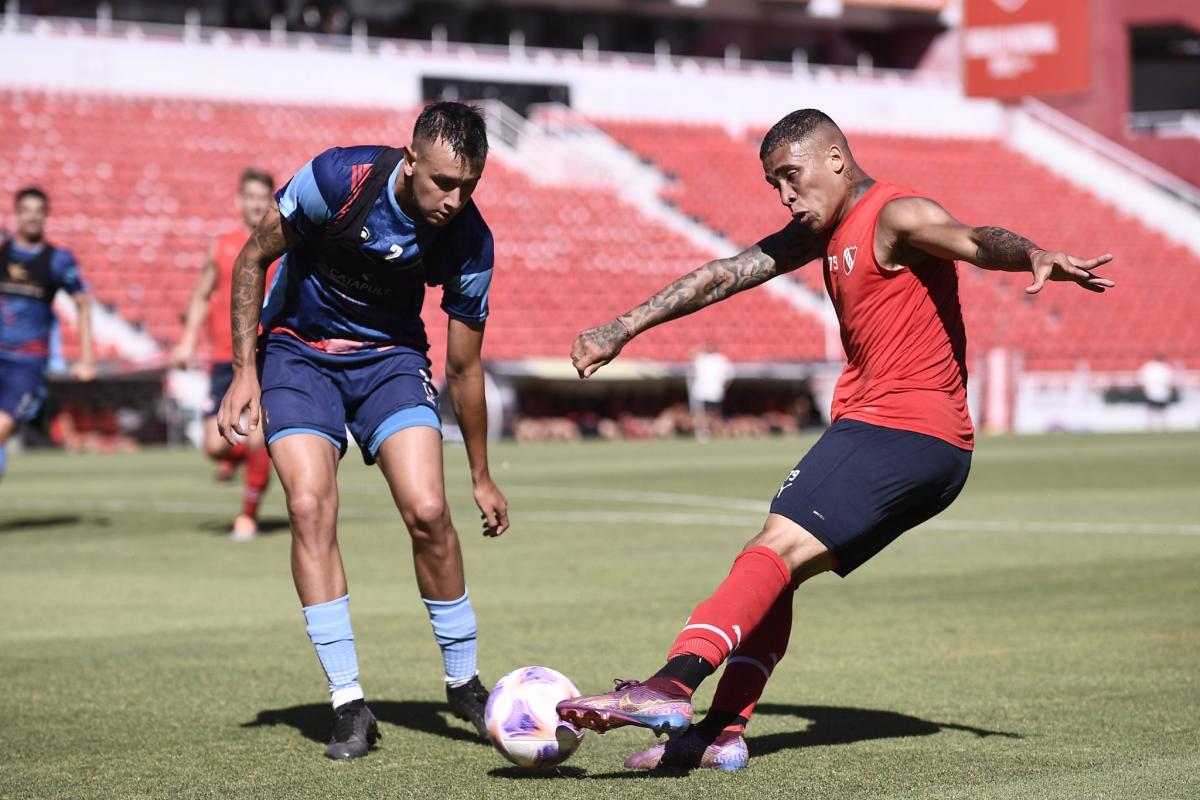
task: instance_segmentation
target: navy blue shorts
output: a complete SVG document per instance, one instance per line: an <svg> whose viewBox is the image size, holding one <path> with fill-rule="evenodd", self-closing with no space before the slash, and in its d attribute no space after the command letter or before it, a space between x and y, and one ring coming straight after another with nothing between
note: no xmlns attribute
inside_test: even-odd
<svg viewBox="0 0 1200 800"><path fill-rule="evenodd" d="M208 407L205 417L217 415L224 397L231 385L234 377L232 362L214 362L210 369L210 394Z"/></svg>
<svg viewBox="0 0 1200 800"><path fill-rule="evenodd" d="M347 354L326 354L284 335L272 335L260 353L259 368L266 440L268 445L285 436L298 433L316 434L329 440L343 456L347 447L346 428L359 444L366 464L373 464L379 448L387 437L408 427L425 426L441 430L437 409L437 396L429 370L430 363L424 355L405 348Z"/></svg>
<svg viewBox="0 0 1200 800"><path fill-rule="evenodd" d="M821 541L835 555L837 574L845 577L906 531L928 520L948 507L964 487L969 471L972 453L925 434L881 427L854 420L840 420L828 429L785 480L772 503L771 511L795 522Z"/></svg>
<svg viewBox="0 0 1200 800"><path fill-rule="evenodd" d="M45 364L41 360L28 363L21 361L0 358L0 411L12 417L18 425L28 422L35 417L45 397Z"/></svg>

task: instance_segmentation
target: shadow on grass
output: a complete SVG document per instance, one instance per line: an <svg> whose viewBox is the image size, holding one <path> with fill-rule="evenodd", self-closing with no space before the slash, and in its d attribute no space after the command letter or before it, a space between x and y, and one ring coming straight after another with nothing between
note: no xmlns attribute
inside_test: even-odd
<svg viewBox="0 0 1200 800"><path fill-rule="evenodd" d="M258 520L258 535L270 535L289 531L290 527L288 520L283 518ZM205 522L198 526L202 530L218 535L227 537L230 532L230 528L236 506L231 506L231 515L229 521L220 521L212 520Z"/></svg>
<svg viewBox="0 0 1200 800"><path fill-rule="evenodd" d="M840 745L877 739L929 736L944 731L960 731L983 737L1023 738L1020 734L991 730L953 723L936 722L892 711L826 706L806 706L765 703L758 706L755 715L788 716L808 721L807 725L797 730L747 737L747 747L752 757L760 757L784 750L819 746ZM665 767L650 771L624 771L586 775L591 779L616 779L679 778L689 773L688 768ZM507 777L494 769L490 774L494 777Z"/></svg>
<svg viewBox="0 0 1200 800"><path fill-rule="evenodd" d="M490 746L488 742L481 740L467 724L454 721L446 704L427 701L400 701L374 700L367 703L379 722L395 725L457 741ZM260 711L254 720L241 724L243 728L285 725L294 728L307 739L324 744L328 741L332 728L333 716L329 704L310 704Z"/></svg>
<svg viewBox="0 0 1200 800"><path fill-rule="evenodd" d="M27 517L22 517L4 520L0 520L0 534L7 533L15 533L31 529L83 524L83 518L77 514L58 514L49 516ZM107 525L109 520L92 520L96 525Z"/></svg>

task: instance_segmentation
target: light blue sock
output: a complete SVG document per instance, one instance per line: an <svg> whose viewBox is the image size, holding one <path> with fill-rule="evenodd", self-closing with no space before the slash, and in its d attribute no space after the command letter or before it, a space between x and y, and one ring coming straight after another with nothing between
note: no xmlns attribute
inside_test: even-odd
<svg viewBox="0 0 1200 800"><path fill-rule="evenodd" d="M307 633L314 646L328 679L332 702L335 708L353 700L363 698L363 693L358 681L359 670L348 605L349 594L331 601L302 608L307 624Z"/></svg>
<svg viewBox="0 0 1200 800"><path fill-rule="evenodd" d="M477 631L476 618L469 599L469 593L465 593L461 598L451 601L438 601L422 598L430 616L435 639L442 650L446 683L452 687L464 684L477 674L477 662L476 643Z"/></svg>
<svg viewBox="0 0 1200 800"><path fill-rule="evenodd" d="M0 479L2 479L4 474L6 463L6 446L1 444L0 445Z"/></svg>

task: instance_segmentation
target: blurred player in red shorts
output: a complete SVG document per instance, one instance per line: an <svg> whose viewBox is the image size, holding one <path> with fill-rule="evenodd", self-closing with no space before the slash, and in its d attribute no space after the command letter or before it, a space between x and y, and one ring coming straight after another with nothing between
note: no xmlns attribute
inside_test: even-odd
<svg viewBox="0 0 1200 800"><path fill-rule="evenodd" d="M187 369L195 355L199 334L206 321L210 346L210 401L206 412L203 446L206 455L218 462L218 480L230 480L239 463L245 462L243 505L232 526L231 537L236 540L250 540L257 534L257 514L261 498L270 480L271 464L261 430L255 431L238 445L230 445L218 432L217 417L220 403L232 380L232 335L230 325L230 289L234 262L249 233L255 229L271 205L274 186L272 177L262 170L247 168L241 173L237 202L241 223L213 240L200 277L187 307L182 337L171 355L171 366Z"/></svg>

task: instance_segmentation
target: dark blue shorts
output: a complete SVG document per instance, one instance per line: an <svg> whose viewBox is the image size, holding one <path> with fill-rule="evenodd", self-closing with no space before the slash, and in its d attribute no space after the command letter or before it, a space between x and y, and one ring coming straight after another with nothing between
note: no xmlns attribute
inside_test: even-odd
<svg viewBox="0 0 1200 800"><path fill-rule="evenodd" d="M35 417L45 397L45 363L39 360L28 363L23 361L0 358L0 410L13 418L18 425L28 422Z"/></svg>
<svg viewBox="0 0 1200 800"><path fill-rule="evenodd" d="M408 427L425 426L441 430L437 409L437 396L429 370L430 362L423 354L404 348L348 354L326 354L284 335L272 335L260 353L259 367L266 441L268 445L285 436L298 433L316 434L329 440L344 455L347 447L346 428L359 444L366 464L373 464L379 448L387 437Z"/></svg>
<svg viewBox="0 0 1200 800"><path fill-rule="evenodd" d="M772 503L771 511L797 523L828 547L836 559L835 572L844 577L871 558L905 531L924 522L946 509L963 489L970 469L971 452L924 434L882 427L852 420L841 420L830 427L787 477Z"/></svg>
<svg viewBox="0 0 1200 800"><path fill-rule="evenodd" d="M224 397L231 385L234 377L232 362L214 362L210 369L210 396L206 416L213 416L217 415Z"/></svg>

